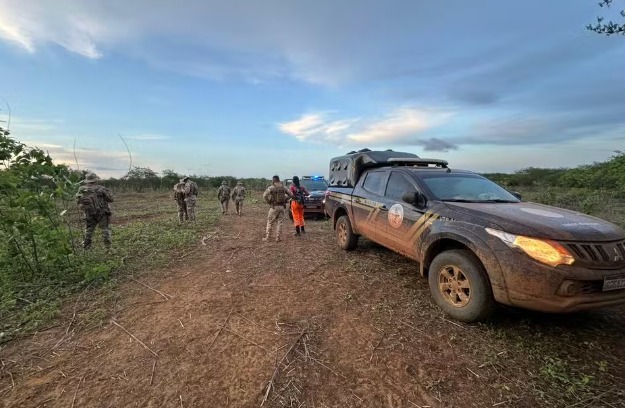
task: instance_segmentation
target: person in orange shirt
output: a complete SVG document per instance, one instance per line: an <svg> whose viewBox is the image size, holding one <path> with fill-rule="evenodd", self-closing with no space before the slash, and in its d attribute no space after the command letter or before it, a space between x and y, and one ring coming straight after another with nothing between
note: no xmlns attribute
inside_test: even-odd
<svg viewBox="0 0 625 408"><path fill-rule="evenodd" d="M305 234L304 213L304 203L306 198L310 195L304 186L300 185L300 181L297 176L293 176L292 183L290 187L290 190L293 195L293 199L291 201L291 210L295 227L295 236L299 236L300 233Z"/></svg>

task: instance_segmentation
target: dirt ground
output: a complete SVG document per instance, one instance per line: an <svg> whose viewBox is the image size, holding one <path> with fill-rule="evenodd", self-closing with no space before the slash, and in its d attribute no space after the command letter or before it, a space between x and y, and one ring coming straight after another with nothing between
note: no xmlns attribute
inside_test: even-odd
<svg viewBox="0 0 625 408"><path fill-rule="evenodd" d="M503 309L491 323L469 326L447 320L430 300L426 281L417 276L415 264L372 243L361 242L357 251L348 253L337 248L328 221L308 220L305 237L294 237L287 217L283 243L262 243L267 208L249 204L243 217L227 215L193 247L181 253L168 267L122 283L112 320L92 330L75 330L76 309L72 301L57 326L12 343L1 352L0 407L503 407L563 406L570 396L559 395L570 384L580 406L624 406L625 369L625 308L561 317ZM585 373L598 391L589 391L578 377ZM585 361L574 360L582 354Z"/></svg>

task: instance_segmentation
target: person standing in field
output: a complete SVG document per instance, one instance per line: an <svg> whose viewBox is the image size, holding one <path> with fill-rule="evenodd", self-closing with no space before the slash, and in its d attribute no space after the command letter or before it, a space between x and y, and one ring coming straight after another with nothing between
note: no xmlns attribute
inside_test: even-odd
<svg viewBox="0 0 625 408"><path fill-rule="evenodd" d="M300 232L305 235L304 212L304 204L306 197L310 195L306 188L300 184L300 180L297 176L293 176L292 183L290 187L290 191L293 195L293 199L291 201L291 211L293 216L293 220L295 228L295 236L299 236Z"/></svg>
<svg viewBox="0 0 625 408"><path fill-rule="evenodd" d="M185 201L185 184L184 179L180 179L179 183L175 184L173 190L174 192L173 197L176 202L179 222L181 223L185 220L189 219L186 202Z"/></svg>
<svg viewBox="0 0 625 408"><path fill-rule="evenodd" d="M84 239L82 244L84 249L88 249L91 247L93 235L96 228L99 225L102 231L103 240L106 248L110 248L112 243L109 225L112 213L108 204L113 202L113 197L109 189L97 184L99 178L94 173L90 172L85 175L85 178L76 195L76 201L80 209L84 212L85 218L85 228Z"/></svg>
<svg viewBox="0 0 625 408"><path fill-rule="evenodd" d="M242 210L244 199L245 199L246 191L241 181L239 181L233 190L231 198L235 202L235 206L237 215L242 216Z"/></svg>
<svg viewBox="0 0 625 408"><path fill-rule="evenodd" d="M292 197L291 191L285 187L280 180L279 176L275 175L272 179L272 185L267 188L263 194L263 198L270 207L268 212L268 216L266 228L266 235L263 239L263 241L269 241L275 230L275 241L277 242L281 240L281 232L286 206L288 199Z"/></svg>
<svg viewBox="0 0 625 408"><path fill-rule="evenodd" d="M222 212L222 214L227 214L231 191L225 180L223 181L222 181L221 185L218 190L218 198L221 204Z"/></svg>
<svg viewBox="0 0 625 408"><path fill-rule="evenodd" d="M199 190L198 185L187 176L183 178L184 186L184 202L185 202L188 215L188 220L196 222L195 207Z"/></svg>

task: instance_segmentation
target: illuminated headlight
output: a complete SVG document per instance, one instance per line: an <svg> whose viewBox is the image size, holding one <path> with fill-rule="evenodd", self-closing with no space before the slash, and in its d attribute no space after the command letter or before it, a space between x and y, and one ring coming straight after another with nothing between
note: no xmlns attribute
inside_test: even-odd
<svg viewBox="0 0 625 408"><path fill-rule="evenodd" d="M550 240L546 240L516 235L489 228L485 228L486 232L502 240L508 247L520 249L532 258L540 262L554 267L562 264L569 265L573 264L575 260L571 254L560 244Z"/></svg>

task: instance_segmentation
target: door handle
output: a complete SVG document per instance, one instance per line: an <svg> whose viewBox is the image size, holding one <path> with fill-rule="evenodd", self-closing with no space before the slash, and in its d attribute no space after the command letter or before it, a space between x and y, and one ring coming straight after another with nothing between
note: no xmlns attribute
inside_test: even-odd
<svg viewBox="0 0 625 408"><path fill-rule="evenodd" d="M388 208L384 205L382 205L377 208L380 209L382 211L388 211Z"/></svg>

